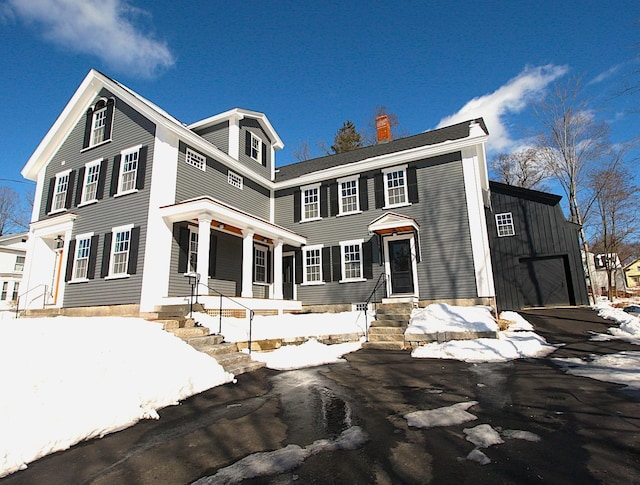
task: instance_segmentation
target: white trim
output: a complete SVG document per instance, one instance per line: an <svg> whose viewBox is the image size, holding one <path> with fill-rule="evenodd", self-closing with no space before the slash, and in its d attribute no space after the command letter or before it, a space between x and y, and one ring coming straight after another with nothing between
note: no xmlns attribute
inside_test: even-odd
<svg viewBox="0 0 640 485"><path fill-rule="evenodd" d="M402 295L409 295L419 297L419 284L417 268L417 263L415 238L413 233L409 234L402 234L394 236L387 236L383 237L383 244L385 263L385 274L389 283L388 288L390 298ZM411 293L393 293L392 283L389 249L389 241L409 240L412 266L413 292Z"/></svg>
<svg viewBox="0 0 640 485"><path fill-rule="evenodd" d="M325 246L322 244L317 244L319 245L305 246L302 249L302 281L301 286L310 286L325 285L323 270L322 250ZM319 275L320 279L317 281L308 281L307 276L307 253L311 251L318 251L319 257Z"/></svg>
<svg viewBox="0 0 640 485"><path fill-rule="evenodd" d="M91 232L89 233L79 234L75 236L76 245L75 246L73 255L70 255L73 259L71 277L67 283L74 283L85 282L89 281L86 275L89 267L91 254L91 240L95 233ZM88 239L89 241L88 253L87 258L87 267L85 270L85 276L81 278L76 278L75 275L77 267L78 241Z"/></svg>
<svg viewBox="0 0 640 485"><path fill-rule="evenodd" d="M108 275L104 279L116 279L129 277L128 268L131 251L132 234L132 230L134 227L134 223L120 226L113 227L111 231L112 235L111 242ZM116 242L115 234L119 233L123 233L128 231L129 235L128 242L126 264L125 272L114 273L114 261Z"/></svg>
<svg viewBox="0 0 640 485"><path fill-rule="evenodd" d="M390 167L382 169L383 179L383 188L385 204L383 209L388 209L402 207L411 205L408 198L408 194L407 165L398 166ZM402 202L393 203L393 204L389 202L389 190L387 182L387 177L389 173L402 172L403 183L404 201Z"/></svg>
<svg viewBox="0 0 640 485"><path fill-rule="evenodd" d="M504 212L495 214L496 231L498 237L510 237L516 235L512 212ZM501 234L501 228L504 228L507 233Z"/></svg>
<svg viewBox="0 0 640 485"><path fill-rule="evenodd" d="M139 174L140 162L140 151L143 145L139 145L135 146L125 149L120 152L121 157L119 169L118 179L117 192L114 197L122 196L139 191L136 187ZM125 161L126 156L134 154L137 153L135 176L133 180L133 188L125 190L122 189Z"/></svg>
<svg viewBox="0 0 640 485"><path fill-rule="evenodd" d="M249 154L250 158L258 163L262 164L262 146L263 142L261 138L252 132L248 130L247 131L250 135L250 144L249 149L250 153ZM257 141L257 149L254 145L254 141ZM256 152L256 157L253 156L254 149Z"/></svg>
<svg viewBox="0 0 640 485"><path fill-rule="evenodd" d="M101 165L103 161L103 157L86 163L85 162L84 169L85 167L84 178L82 181L81 192L81 203L77 206L82 206L91 204L97 202L97 194L99 181L100 177ZM98 166L97 178L95 182L96 186L96 190L95 195L93 198L85 200L87 184L86 183L90 168L95 167L93 166Z"/></svg>
<svg viewBox="0 0 640 485"><path fill-rule="evenodd" d="M322 219L321 214L321 184L319 183L309 185L300 187L300 196L301 198L300 203L301 211L300 218L300 222L305 222L318 220ZM317 192L317 216L310 217L306 217L306 213L305 194L306 191L314 190L314 188Z"/></svg>
<svg viewBox="0 0 640 485"><path fill-rule="evenodd" d="M341 178L337 180L337 184L338 212L337 216L342 216L360 213L362 212L360 209L360 192L359 181L360 177L358 173L355 175ZM342 192L342 184L348 182L355 182L355 191L356 209L349 211L345 211L344 208Z"/></svg>
<svg viewBox="0 0 640 485"><path fill-rule="evenodd" d="M358 240L339 241L340 250L340 254L341 272L342 277L339 282L342 283L367 281L364 277L363 245L365 239L356 239ZM350 245L358 245L360 272L360 277L350 278L345 277L346 273L345 247Z"/></svg>

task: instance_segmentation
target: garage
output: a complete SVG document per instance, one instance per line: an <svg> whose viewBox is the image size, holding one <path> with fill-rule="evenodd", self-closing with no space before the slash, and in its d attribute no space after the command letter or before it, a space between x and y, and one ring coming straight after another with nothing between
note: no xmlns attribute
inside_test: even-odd
<svg viewBox="0 0 640 485"><path fill-rule="evenodd" d="M570 287L570 281L567 277L566 269L568 262L566 257L547 257L545 258L524 258L520 260L520 287L525 307L538 307L551 306L574 305L576 301L572 301L573 291Z"/></svg>

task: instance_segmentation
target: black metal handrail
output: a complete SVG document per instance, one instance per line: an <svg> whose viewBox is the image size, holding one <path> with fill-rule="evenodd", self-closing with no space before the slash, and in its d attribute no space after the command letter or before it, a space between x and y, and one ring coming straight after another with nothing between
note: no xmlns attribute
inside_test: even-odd
<svg viewBox="0 0 640 485"><path fill-rule="evenodd" d="M44 284L41 284L36 286L17 296L16 301L16 308L15 312L16 314L16 318L19 318L19 307L20 299L32 291L37 289L41 287L44 287L43 298L43 309L45 308L46 302L46 298L48 285Z"/></svg>
<svg viewBox="0 0 640 485"><path fill-rule="evenodd" d="M220 335L222 332L222 312L223 306L222 302L223 298L225 298L234 303L245 309L249 311L249 331L248 350L250 355L252 351L252 324L254 315L254 311L250 308L237 301L236 297L231 297L222 293L222 292L213 287L201 282L197 283L203 286L209 290L213 292L220 296L219 313L219 329L218 334Z"/></svg>
<svg viewBox="0 0 640 485"><path fill-rule="evenodd" d="M386 273L382 272L378 278L371 293L367 299L365 303L365 307L364 311L365 317L365 338L367 342L369 341L368 336L368 320L367 313L369 305L373 297L375 299L376 292L382 281L384 281L386 289Z"/></svg>

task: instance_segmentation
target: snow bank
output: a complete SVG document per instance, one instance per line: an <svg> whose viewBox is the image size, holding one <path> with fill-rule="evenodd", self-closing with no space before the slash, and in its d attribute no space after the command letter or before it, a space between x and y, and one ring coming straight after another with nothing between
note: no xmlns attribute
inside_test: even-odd
<svg viewBox="0 0 640 485"><path fill-rule="evenodd" d="M436 303L421 309L416 309L412 311L410 322L405 334L428 334L442 332L466 332L473 331L477 332L498 331L498 326L493 317L489 307L481 306L468 307L458 306L454 306L443 303Z"/></svg>

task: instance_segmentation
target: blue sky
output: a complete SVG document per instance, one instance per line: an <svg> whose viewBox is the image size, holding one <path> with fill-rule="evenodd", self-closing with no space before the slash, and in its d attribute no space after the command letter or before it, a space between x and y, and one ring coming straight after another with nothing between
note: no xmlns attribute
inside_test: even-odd
<svg viewBox="0 0 640 485"><path fill-rule="evenodd" d="M178 2L169 0L0 0L0 47L2 108L0 112L0 146L2 153L2 178L20 180L20 171L91 67L115 78L187 124L236 107L265 112L286 146L278 155L278 165L294 161L293 150L306 140L316 156L322 155L316 144L322 140L330 147L336 131L347 118L363 131L377 106L383 105L398 117L404 134L414 134L451 122L483 115L490 131L489 154L521 147L538 129L528 104L543 95L553 82L583 75L585 90L599 119L610 122L612 141L624 143L640 133L640 96L618 96L640 59L640 1L571 1L547 0L508 2L316 2L298 1L250 2ZM22 192L30 186L0 179L1 183Z"/></svg>

